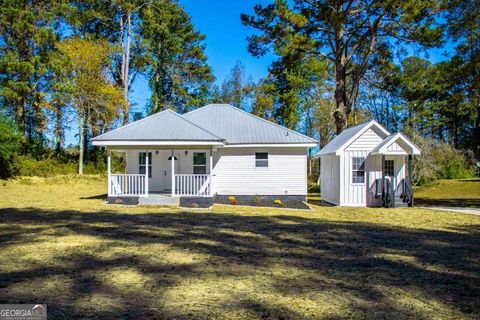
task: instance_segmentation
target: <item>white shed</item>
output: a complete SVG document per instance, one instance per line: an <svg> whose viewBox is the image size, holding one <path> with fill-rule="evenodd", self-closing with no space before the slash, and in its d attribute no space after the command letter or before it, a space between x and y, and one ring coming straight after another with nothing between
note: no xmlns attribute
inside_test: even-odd
<svg viewBox="0 0 480 320"><path fill-rule="evenodd" d="M334 205L347 206L377 206L392 207L413 206L413 190L411 184L412 156L420 154L421 150L403 134L399 132L392 134L377 122L373 120L372 121L346 129L322 149L316 156L321 159L320 179L321 183L321 196L323 200Z"/></svg>

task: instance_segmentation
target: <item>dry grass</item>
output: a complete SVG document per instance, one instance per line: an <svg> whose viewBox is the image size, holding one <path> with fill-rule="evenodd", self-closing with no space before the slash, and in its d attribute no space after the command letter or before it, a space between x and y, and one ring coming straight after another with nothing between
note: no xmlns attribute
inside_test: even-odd
<svg viewBox="0 0 480 320"><path fill-rule="evenodd" d="M475 207L480 207L480 179L460 179L458 180L438 180L434 182L432 186L420 188L416 191L415 195L416 201L418 205L441 206Z"/></svg>
<svg viewBox="0 0 480 320"><path fill-rule="evenodd" d="M359 209L314 206L314 211L217 206L211 211L196 211L167 208L104 206L105 178L91 176L84 178L65 177L46 179L27 179L0 183L0 303L44 302L48 304L50 319L87 318L175 318L266 319L401 318L474 319L480 316L480 217L415 209Z"/></svg>

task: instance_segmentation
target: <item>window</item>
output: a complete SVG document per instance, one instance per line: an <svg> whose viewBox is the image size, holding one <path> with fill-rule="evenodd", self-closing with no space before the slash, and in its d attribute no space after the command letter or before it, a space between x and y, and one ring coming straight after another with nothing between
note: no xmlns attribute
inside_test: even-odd
<svg viewBox="0 0 480 320"><path fill-rule="evenodd" d="M255 166L258 167L268 167L268 153L255 153Z"/></svg>
<svg viewBox="0 0 480 320"><path fill-rule="evenodd" d="M140 152L139 155L139 173L141 174L145 174L146 170L146 152ZM149 178L152 178L152 154L150 151L148 154L148 174Z"/></svg>
<svg viewBox="0 0 480 320"><path fill-rule="evenodd" d="M394 160L385 160L384 166L385 172L385 176L394 176Z"/></svg>
<svg viewBox="0 0 480 320"><path fill-rule="evenodd" d="M196 174L206 174L206 153L204 152L194 152L193 155L193 173Z"/></svg>
<svg viewBox="0 0 480 320"><path fill-rule="evenodd" d="M365 181L365 158L361 157L353 157L352 160L352 183L364 183Z"/></svg>

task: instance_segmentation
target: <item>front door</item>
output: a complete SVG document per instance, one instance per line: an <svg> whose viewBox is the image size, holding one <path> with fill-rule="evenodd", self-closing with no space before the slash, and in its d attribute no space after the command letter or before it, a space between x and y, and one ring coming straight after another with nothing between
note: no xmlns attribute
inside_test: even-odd
<svg viewBox="0 0 480 320"><path fill-rule="evenodd" d="M174 158L176 160L172 160L172 156L171 151L167 151L169 152L166 152L164 157L166 161L163 161L164 164L162 169L163 171L163 189L166 191L171 191L172 179L172 166L171 161L175 161L175 174L179 174L179 159L178 161L179 156L177 153Z"/></svg>

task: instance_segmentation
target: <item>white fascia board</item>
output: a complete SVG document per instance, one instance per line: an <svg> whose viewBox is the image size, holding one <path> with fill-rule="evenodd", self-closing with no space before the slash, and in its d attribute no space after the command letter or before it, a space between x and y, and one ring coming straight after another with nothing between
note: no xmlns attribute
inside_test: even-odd
<svg viewBox="0 0 480 320"><path fill-rule="evenodd" d="M120 141L114 140L116 141L92 141L92 146L166 146L170 146L174 145L183 146L187 146L191 145L198 146L224 146L223 142L215 141Z"/></svg>
<svg viewBox="0 0 480 320"><path fill-rule="evenodd" d="M252 147L297 147L312 148L317 146L319 144L315 143L301 143L293 144L295 143L292 143L288 144L235 144L225 145L226 148L231 148Z"/></svg>
<svg viewBox="0 0 480 320"><path fill-rule="evenodd" d="M413 155L417 155L421 154L421 150L409 139L401 133L399 132L391 139L390 143L387 144L383 146L379 149L377 153L382 154L387 154L385 155L392 154L397 154L395 153L399 151L388 151L387 148L394 143L395 143L399 140L401 140L406 144L412 149L412 153ZM408 151L405 151L406 154L408 154Z"/></svg>

